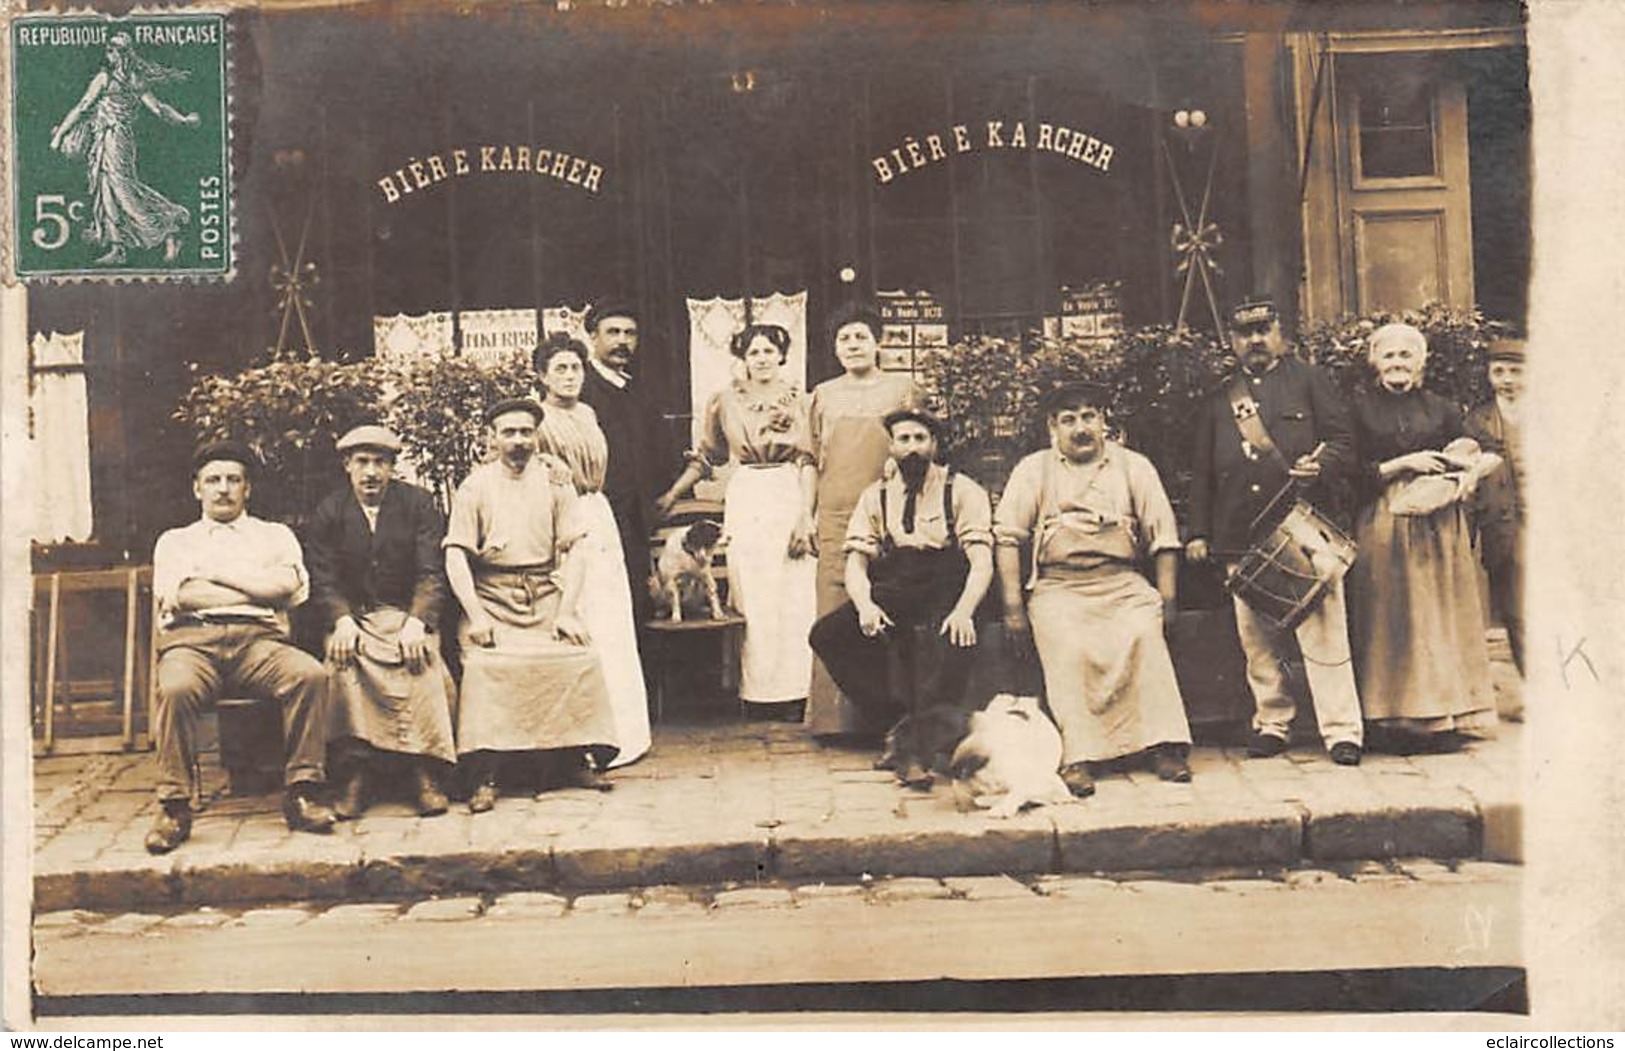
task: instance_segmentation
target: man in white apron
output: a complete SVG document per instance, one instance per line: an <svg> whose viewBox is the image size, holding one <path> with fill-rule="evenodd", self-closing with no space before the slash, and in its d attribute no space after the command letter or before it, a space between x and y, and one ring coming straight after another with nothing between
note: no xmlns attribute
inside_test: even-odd
<svg viewBox="0 0 1625 1051"><path fill-rule="evenodd" d="M1060 729L1064 746L1061 776L1076 797L1094 794L1091 765L1143 753L1160 779L1184 783L1192 778L1187 759L1191 735L1163 631L1174 612L1180 543L1176 521L1156 469L1146 457L1105 438L1110 392L1096 384L1068 383L1046 394L1043 401L1052 447L1026 456L1013 471L994 515L997 571L1004 599L1006 632L1017 642L1030 636L1042 666L1048 705ZM1140 568L1147 559L1155 564L1155 588ZM1030 565L1023 565L1020 548L1031 543Z"/></svg>

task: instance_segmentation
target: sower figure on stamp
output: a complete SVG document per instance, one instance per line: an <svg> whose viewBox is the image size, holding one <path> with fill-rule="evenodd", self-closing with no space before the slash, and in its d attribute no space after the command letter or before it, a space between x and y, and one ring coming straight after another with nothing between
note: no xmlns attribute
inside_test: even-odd
<svg viewBox="0 0 1625 1051"><path fill-rule="evenodd" d="M1324 506L1329 481L1353 464L1353 432L1348 411L1328 374L1291 354L1273 301L1262 299L1242 303L1232 314L1231 342L1240 368L1204 406L1197 419L1187 556L1195 563L1218 557L1230 573L1253 542L1253 523L1289 485L1307 502ZM1283 630L1264 618L1239 596L1234 599L1235 616L1255 708L1247 754L1260 759L1284 752L1297 706L1289 687L1286 664L1300 653L1321 734L1335 763L1358 765L1363 745L1362 715L1352 663L1343 582L1333 579L1319 602L1294 631Z"/></svg>
<svg viewBox="0 0 1625 1051"><path fill-rule="evenodd" d="M149 853L168 853L191 836L191 798L196 788L197 723L200 711L227 695L272 698L281 708L286 758L284 816L290 830L326 833L334 827L334 813L322 800L327 722L327 677L322 664L289 641L288 610L304 602L310 589L299 543L287 526L257 519L245 511L251 490L249 449L235 442L218 442L201 447L193 458L193 489L203 511L199 521L164 532L154 550L153 586L159 613L153 734L159 771L157 795L162 810L144 841Z"/></svg>
<svg viewBox="0 0 1625 1051"><path fill-rule="evenodd" d="M436 632L446 594L441 544L446 522L429 492L392 478L401 440L384 426L366 425L351 430L336 442L350 484L319 503L308 532L312 603L322 617L329 668L330 738L344 756L333 764L343 769L335 809L340 820L358 817L366 810L369 792L387 756L410 761L415 806L423 816L443 814L448 805L439 782L456 758L452 727L455 686L440 654Z"/></svg>
<svg viewBox="0 0 1625 1051"><path fill-rule="evenodd" d="M890 412L884 419L898 473L865 488L847 524L845 586L851 599L816 621L809 638L837 686L861 709L893 721L918 714L931 705L959 705L969 680L978 640L974 615L992 580L991 500L977 482L935 462L939 422L922 410L906 408ZM900 780L914 787L930 787L931 775L916 762L896 771ZM901 741L896 751L917 760L926 749Z"/></svg>
<svg viewBox="0 0 1625 1051"><path fill-rule="evenodd" d="M444 544L448 582L465 615L458 634L463 667L456 739L476 786L468 807L475 813L491 810L498 797L499 777L508 758L524 754L539 762L544 788L557 784L605 790L613 785L599 773L617 753L615 720L601 667L577 608L583 585L584 559L562 557L589 532L568 477L557 482L536 455L541 406L529 400L509 400L492 406L486 417L498 458L475 468L456 491Z"/></svg>
<svg viewBox="0 0 1625 1051"><path fill-rule="evenodd" d="M1491 342L1488 354L1488 372L1495 400L1475 409L1465 418L1464 433L1478 441L1484 451L1497 454L1503 462L1478 486L1476 507L1481 559L1489 577L1491 605L1507 630L1513 660L1521 675L1524 671L1522 532L1525 519L1522 392L1526 345L1523 339L1504 339Z"/></svg>
<svg viewBox="0 0 1625 1051"><path fill-rule="evenodd" d="M1156 469L1146 457L1105 438L1110 391L1091 383L1068 383L1046 394L1042 401L1052 446L1023 458L1011 474L995 514L996 566L1004 601L1006 632L1019 645L1030 635L1042 667L1047 701L1064 740L1062 778L1076 797L1094 793L1091 765L1143 753L1161 780L1187 783L1190 734L1164 631L1175 610L1179 542L1177 523ZM1139 567L1147 560L1154 562L1155 588ZM1022 566L1020 547L1031 543L1031 566Z"/></svg>

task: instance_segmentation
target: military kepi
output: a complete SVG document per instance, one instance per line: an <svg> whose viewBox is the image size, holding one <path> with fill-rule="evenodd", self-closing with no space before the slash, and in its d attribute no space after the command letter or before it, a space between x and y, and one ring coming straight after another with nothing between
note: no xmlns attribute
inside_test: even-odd
<svg viewBox="0 0 1625 1051"><path fill-rule="evenodd" d="M402 449L402 441L392 430L380 425L368 424L355 427L339 438L335 445L336 451L343 453L362 448L378 449L397 455Z"/></svg>
<svg viewBox="0 0 1625 1051"><path fill-rule="evenodd" d="M1258 325L1266 325L1279 319L1279 314L1272 298L1260 296L1250 298L1237 305L1232 312L1231 319L1233 327L1240 328Z"/></svg>

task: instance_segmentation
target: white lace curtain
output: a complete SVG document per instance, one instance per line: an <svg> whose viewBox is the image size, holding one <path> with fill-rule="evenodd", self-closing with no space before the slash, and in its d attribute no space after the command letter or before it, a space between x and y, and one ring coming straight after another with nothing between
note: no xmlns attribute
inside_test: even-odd
<svg viewBox="0 0 1625 1051"><path fill-rule="evenodd" d="M30 440L35 482L32 539L39 542L89 541L93 532L87 387L84 366L84 332L34 334L30 346L29 396Z"/></svg>

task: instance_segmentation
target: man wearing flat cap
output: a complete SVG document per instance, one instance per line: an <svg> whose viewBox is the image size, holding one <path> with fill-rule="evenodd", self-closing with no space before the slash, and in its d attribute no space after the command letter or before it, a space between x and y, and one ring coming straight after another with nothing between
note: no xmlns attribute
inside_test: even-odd
<svg viewBox="0 0 1625 1051"><path fill-rule="evenodd" d="M1522 426L1523 375L1526 345L1523 339L1502 339L1491 342L1488 354L1488 375L1495 399L1471 411L1463 424L1466 435L1478 441L1483 450L1499 455L1502 464L1482 481L1477 490L1476 508L1481 560L1489 576L1491 601L1496 614L1507 629L1513 659L1521 674L1524 668L1522 533L1525 519Z"/></svg>
<svg viewBox="0 0 1625 1051"><path fill-rule="evenodd" d="M448 582L464 613L458 636L463 668L457 727L458 754L466 761L475 784L469 810L476 813L493 809L503 773L517 774L521 758L546 788L558 784L603 790L613 786L599 773L617 753L615 721L601 666L578 612L585 561L565 556L589 531L568 476L556 479L537 456L536 431L544 410L533 401L518 399L493 404L485 416L497 458L474 469L455 492L444 547Z"/></svg>
<svg viewBox="0 0 1625 1051"><path fill-rule="evenodd" d="M309 584L299 544L288 527L256 518L246 511L251 489L252 452L237 442L215 442L200 448L193 458L193 490L203 512L199 521L163 532L154 549L153 585L158 611L156 691L152 725L159 774L156 792L161 810L144 843L149 853L166 854L188 839L192 829L191 797L196 793L197 722L200 711L226 695L270 698L280 704L286 757L284 815L290 830L329 833L335 814L321 799L325 774L327 677L320 663L290 642L288 611L307 599Z"/></svg>
<svg viewBox="0 0 1625 1051"><path fill-rule="evenodd" d="M1254 523L1289 485L1296 496L1325 509L1332 480L1354 465L1354 438L1348 410L1327 372L1291 354L1273 301L1260 299L1243 302L1232 314L1230 339L1239 368L1205 404L1196 419L1187 557L1198 563L1214 557L1230 572L1256 541ZM1345 766L1359 764L1363 741L1362 715L1352 666L1343 583L1333 579L1321 600L1294 631L1286 631L1261 616L1239 596L1233 599L1239 640L1246 658L1247 680L1256 704L1247 754L1259 759L1284 752L1296 707L1285 670L1288 661L1301 656L1321 735L1334 761Z"/></svg>
<svg viewBox="0 0 1625 1051"><path fill-rule="evenodd" d="M1047 700L1063 739L1062 778L1076 797L1094 793L1091 765L1141 755L1162 781L1189 782L1189 727L1163 631L1175 608L1179 537L1173 511L1155 467L1146 457L1106 438L1110 392L1097 384L1068 382L1041 399L1052 446L1024 457L1012 472L995 513L996 565L1004 601L1006 631L1014 641L1031 637L1043 671ZM1021 546L1030 545L1030 564L1022 565ZM1154 587L1142 569L1149 562L1154 574Z"/></svg>
<svg viewBox="0 0 1625 1051"><path fill-rule="evenodd" d="M992 580L991 505L987 491L974 481L936 462L939 422L925 411L904 407L883 417L897 473L871 484L861 494L846 530L845 586L850 599L814 623L809 642L843 692L872 717L894 722L933 705L958 705L969 681L978 637L974 615ZM915 764L895 771L901 781L916 787L930 787L930 773ZM912 742L900 742L899 754L919 757L923 751ZM894 657L902 674L890 674Z"/></svg>
<svg viewBox="0 0 1625 1051"><path fill-rule="evenodd" d="M393 478L401 440L384 426L364 425L350 430L336 442L349 483L319 503L307 532L312 604L322 618L329 675L330 740L339 753L333 765L341 788L334 807L340 820L361 816L388 760L409 767L415 807L424 817L444 813L449 805L439 783L456 759L452 727L455 687L439 653L436 634L446 593L441 545L446 523L429 492Z"/></svg>

